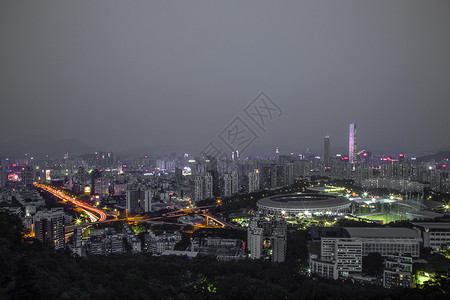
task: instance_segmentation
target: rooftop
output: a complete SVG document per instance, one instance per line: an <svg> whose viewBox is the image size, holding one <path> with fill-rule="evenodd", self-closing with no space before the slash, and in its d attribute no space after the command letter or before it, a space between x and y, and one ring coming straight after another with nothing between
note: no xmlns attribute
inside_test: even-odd
<svg viewBox="0 0 450 300"><path fill-rule="evenodd" d="M413 229L405 228L394 228L384 227L380 228L354 227L345 227L344 229L347 231L350 237L373 238L415 238L419 239L421 236L419 232Z"/></svg>
<svg viewBox="0 0 450 300"><path fill-rule="evenodd" d="M272 196L260 199L257 204L267 206L274 207L298 209L325 208L346 205L350 206L351 202L346 198L337 196L330 194L304 193L296 193L292 194L289 194Z"/></svg>
<svg viewBox="0 0 450 300"><path fill-rule="evenodd" d="M413 222L413 225L425 228L434 229L450 229L450 223L442 222Z"/></svg>

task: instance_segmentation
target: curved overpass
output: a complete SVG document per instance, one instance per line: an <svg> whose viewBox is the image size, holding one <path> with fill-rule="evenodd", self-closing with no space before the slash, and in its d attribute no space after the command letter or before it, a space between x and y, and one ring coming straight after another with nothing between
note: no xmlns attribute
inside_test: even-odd
<svg viewBox="0 0 450 300"><path fill-rule="evenodd" d="M81 208L91 213L95 214L99 216L98 220L95 222L101 222L106 220L107 216L105 212L88 204L78 200L68 195L63 192L52 187L47 185L34 183L35 186L44 190L63 200L68 201L75 205L76 206Z"/></svg>

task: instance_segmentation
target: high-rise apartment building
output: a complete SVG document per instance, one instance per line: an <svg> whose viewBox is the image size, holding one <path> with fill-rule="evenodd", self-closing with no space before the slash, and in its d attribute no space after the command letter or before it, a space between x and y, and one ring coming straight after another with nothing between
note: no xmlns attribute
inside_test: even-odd
<svg viewBox="0 0 450 300"><path fill-rule="evenodd" d="M284 262L286 253L287 241L286 242L287 234L287 228L286 221L281 218L277 218L267 219L261 216L255 216L250 222L247 233L247 240L249 253L251 258L256 259L262 258L269 259L274 262Z"/></svg>
<svg viewBox="0 0 450 300"><path fill-rule="evenodd" d="M238 193L239 191L239 180L238 173L237 171L233 171L231 174L231 193L234 194Z"/></svg>
<svg viewBox="0 0 450 300"><path fill-rule="evenodd" d="M413 279L412 270L413 261L412 257L406 256L393 255L389 255L385 261L385 266L383 274L383 286L386 288L412 288L412 277Z"/></svg>
<svg viewBox="0 0 450 300"><path fill-rule="evenodd" d="M25 187L29 188L33 187L34 175L34 171L32 167L31 166L27 166L23 168L22 173L22 182Z"/></svg>
<svg viewBox="0 0 450 300"><path fill-rule="evenodd" d="M251 193L259 190L260 186L260 182L259 169L258 171L257 169L252 172L251 172L247 175L248 179L248 185L247 183L248 189L248 193Z"/></svg>
<svg viewBox="0 0 450 300"><path fill-rule="evenodd" d="M224 174L222 178L222 182L221 186L222 190L222 195L223 197L227 197L231 196L232 183L232 179L231 174Z"/></svg>
<svg viewBox="0 0 450 300"><path fill-rule="evenodd" d="M193 201L199 201L204 199L203 194L204 190L203 185L203 180L202 176L195 176L192 185L192 193L191 191Z"/></svg>
<svg viewBox="0 0 450 300"><path fill-rule="evenodd" d="M203 196L205 199L208 198L212 198L213 196L213 177L211 173L207 172L204 176L203 178L204 182L203 187L204 187Z"/></svg>
<svg viewBox="0 0 450 300"><path fill-rule="evenodd" d="M330 162L330 138L329 136L325 136L324 143L324 153L323 158L324 166L327 167L329 166Z"/></svg>
<svg viewBox="0 0 450 300"><path fill-rule="evenodd" d="M136 186L132 186L127 189L126 194L126 199L127 209L129 212L140 213L146 213L151 211L151 205L153 194L152 189Z"/></svg>
<svg viewBox="0 0 450 300"><path fill-rule="evenodd" d="M83 249L82 230L80 226L76 227L73 234L72 245L72 253L75 255L82 256L84 255L83 250Z"/></svg>
<svg viewBox="0 0 450 300"><path fill-rule="evenodd" d="M57 249L64 249L65 245L64 215L63 208L53 208L49 211L39 211L35 214L34 219L34 225L35 237L42 242L48 241Z"/></svg>
<svg viewBox="0 0 450 300"><path fill-rule="evenodd" d="M7 179L6 166L6 159L2 157L0 157L0 188L1 188L5 187Z"/></svg>

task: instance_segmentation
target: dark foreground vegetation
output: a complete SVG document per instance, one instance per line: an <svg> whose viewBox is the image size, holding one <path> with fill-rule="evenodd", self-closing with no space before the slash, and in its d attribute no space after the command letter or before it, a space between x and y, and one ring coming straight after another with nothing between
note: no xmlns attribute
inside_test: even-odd
<svg viewBox="0 0 450 300"><path fill-rule="evenodd" d="M450 286L427 286L422 290L387 290L376 286L310 278L300 272L299 264L293 263L278 264L262 261L252 261L220 262L210 258L192 259L171 256L163 257L153 257L147 254L130 254L76 258L64 251L54 251L50 246L31 239L23 239L21 222L16 217L0 212L0 299L410 299L446 299Z"/></svg>

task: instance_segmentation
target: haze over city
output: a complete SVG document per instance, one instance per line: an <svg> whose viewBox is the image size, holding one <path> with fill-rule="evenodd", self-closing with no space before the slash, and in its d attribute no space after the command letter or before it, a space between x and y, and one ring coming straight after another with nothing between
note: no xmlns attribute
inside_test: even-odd
<svg viewBox="0 0 450 300"><path fill-rule="evenodd" d="M217 135L263 90L285 111L249 149L249 153L273 153L275 145L284 152L312 150L321 151L323 136L330 135L333 151L343 151L348 143L348 123L358 123L360 145L378 152L401 151L434 151L450 149L448 113L450 108L450 39L449 1L433 1L433 5L419 1L380 1L365 3L354 1L325 2L319 1L283 2L275 4L271 1L227 1L222 3L205 1L141 1L130 5L124 2L90 1L63 2L47 1L31 2L3 1L0 11L0 39L4 46L0 48L2 113L0 138L3 151L22 139L75 139L96 149L123 151L142 146L196 152Z"/></svg>
<svg viewBox="0 0 450 300"><path fill-rule="evenodd" d="M0 299L209 299L447 299L450 292L450 1L382 0L211 1L187 0L4 1L0 5Z"/></svg>

